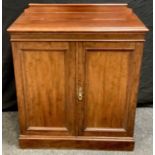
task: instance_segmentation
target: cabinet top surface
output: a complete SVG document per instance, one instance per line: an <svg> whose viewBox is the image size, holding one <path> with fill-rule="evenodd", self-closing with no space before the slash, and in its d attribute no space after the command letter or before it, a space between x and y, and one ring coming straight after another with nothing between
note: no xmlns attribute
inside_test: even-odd
<svg viewBox="0 0 155 155"><path fill-rule="evenodd" d="M127 4L29 4L29 7L24 10L24 11L16 20L7 30L10 32L144 32L149 30L145 26L133 12L131 8L128 8Z"/></svg>

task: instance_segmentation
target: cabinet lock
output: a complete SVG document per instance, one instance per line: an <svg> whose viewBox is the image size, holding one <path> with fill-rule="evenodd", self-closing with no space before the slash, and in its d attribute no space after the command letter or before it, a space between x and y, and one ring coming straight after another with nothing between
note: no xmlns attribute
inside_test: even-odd
<svg viewBox="0 0 155 155"><path fill-rule="evenodd" d="M78 95L77 93L78 97L78 100L81 101L82 101L83 97L83 91L82 87L79 87L78 90Z"/></svg>

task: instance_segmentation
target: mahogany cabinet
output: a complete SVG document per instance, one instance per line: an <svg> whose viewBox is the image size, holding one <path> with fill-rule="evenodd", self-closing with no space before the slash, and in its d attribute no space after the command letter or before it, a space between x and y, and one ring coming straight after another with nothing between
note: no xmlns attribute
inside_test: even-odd
<svg viewBox="0 0 155 155"><path fill-rule="evenodd" d="M108 150L132 150L134 146L134 139L133 137L135 113L140 73L141 61L145 34L148 30L127 5L128 4L29 4L29 6L22 14L8 29L10 35L12 46L18 103L20 127L20 133L19 140L21 148L45 148L49 147L60 148L103 149Z"/></svg>

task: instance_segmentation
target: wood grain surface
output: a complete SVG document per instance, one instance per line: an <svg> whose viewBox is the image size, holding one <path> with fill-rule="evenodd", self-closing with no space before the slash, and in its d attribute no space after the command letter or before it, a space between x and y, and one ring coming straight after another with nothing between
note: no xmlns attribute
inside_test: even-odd
<svg viewBox="0 0 155 155"><path fill-rule="evenodd" d="M8 31L13 32L119 32L138 32L136 31L144 32L148 30L141 21L137 17L127 5L128 4L97 4L93 5L87 4L42 4L44 5L36 4L31 4L20 16L8 29Z"/></svg>
<svg viewBox="0 0 155 155"><path fill-rule="evenodd" d="M134 137L133 139L135 114L142 56L143 52L143 46L145 39L145 32L149 30L143 24L126 4L44 4L30 4L28 8L24 10L23 14L7 29L11 35L11 39L12 45L18 103L20 128L20 134L19 141L22 148L47 148L51 147L62 148L101 149L110 150L133 150L134 146Z"/></svg>

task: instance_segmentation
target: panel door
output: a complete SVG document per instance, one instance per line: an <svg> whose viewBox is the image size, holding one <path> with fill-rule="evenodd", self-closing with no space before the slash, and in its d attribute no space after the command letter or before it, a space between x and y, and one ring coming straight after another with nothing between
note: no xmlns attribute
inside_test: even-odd
<svg viewBox="0 0 155 155"><path fill-rule="evenodd" d="M83 100L79 102L79 111L81 111L81 115L79 121L79 135L92 136L132 136L133 132L134 115L135 111L137 90L138 86L139 73L140 65L140 61L142 53L142 43L124 42L86 42L79 44L79 55L82 57L79 57L79 64L82 66L80 71L83 76L79 76L80 85L83 89Z"/></svg>
<svg viewBox="0 0 155 155"><path fill-rule="evenodd" d="M74 95L75 89L75 54L74 43L62 42L22 42L20 43L13 43L13 51L15 70L17 89L18 100L20 117L21 130L21 134L32 134L55 135L53 136L61 135L65 136L69 135L73 135L75 131L74 126L74 109L75 99Z"/></svg>

